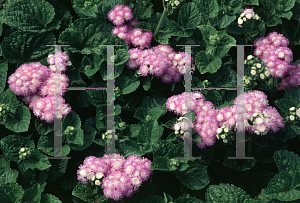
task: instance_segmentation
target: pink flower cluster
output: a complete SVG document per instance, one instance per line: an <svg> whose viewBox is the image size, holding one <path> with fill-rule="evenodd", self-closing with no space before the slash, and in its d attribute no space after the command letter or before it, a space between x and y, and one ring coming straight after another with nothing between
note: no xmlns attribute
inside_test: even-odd
<svg viewBox="0 0 300 203"><path fill-rule="evenodd" d="M132 20L133 16L132 11L130 7L125 5L116 5L113 10L109 11L108 15L108 19L113 22L114 26L115 24L117 26L112 29L111 33L116 35L120 38L126 41L129 46L131 42L136 48L138 46L142 48L147 47L147 49L150 45L153 36L151 32L147 31L144 32L140 29L133 29L134 26L138 24L138 21L135 19ZM131 21L126 25L124 25L125 21Z"/></svg>
<svg viewBox="0 0 300 203"><path fill-rule="evenodd" d="M68 64L71 64L68 61L69 59L66 53L61 52L56 54L56 56L61 55L62 61L62 66L56 70L52 70L45 66L44 66L37 62L28 64L23 64L8 78L8 82L12 91L17 95L24 95L24 101L29 104L29 108L32 109L35 116L39 117L49 123L53 122L54 118L61 118L66 115L71 111L71 107L67 104L65 104L65 101L62 97L61 112L54 113L55 102L57 104L58 99L63 95L66 90L62 89L61 91L61 95L55 95L55 89L57 85L61 85L63 87L68 87L69 83L68 78L65 74L60 73L58 77L55 71L65 71ZM48 60L47 60L50 65L50 67L55 68L54 63L54 55L49 55Z"/></svg>
<svg viewBox="0 0 300 203"><path fill-rule="evenodd" d="M150 49L142 50L146 47L149 49L153 35L150 31L143 31L139 28L135 29L132 28L139 23L136 19L132 19L132 15L130 6L117 5L108 14L108 19L113 22L117 26L113 28L111 33L116 35L120 38L126 41L129 46L131 42L137 48L133 48L128 51L130 57L126 64L129 69L135 69L139 66L139 72L142 76L146 76L149 74L154 75L159 78L161 78L164 83L179 82L182 76L186 73L185 66L185 53L183 52L176 53L171 46L167 45L159 45ZM130 18L123 17L123 12L130 12ZM132 20L126 25L123 25L125 20ZM191 56L187 57L191 59Z"/></svg>
<svg viewBox="0 0 300 203"><path fill-rule="evenodd" d="M191 93L184 92L179 95L175 95L167 99L166 105L167 109L174 112L178 115L178 114L183 115L188 112L188 108L189 109L195 112L195 120L193 126L194 131L199 133L201 139L201 143L197 143L198 148L204 148L208 146L212 146L215 143L216 139L218 124L217 120L215 118L217 113L212 103L205 100L204 96L199 92L195 92ZM185 102L185 96L189 101L190 102ZM176 123L173 128L176 129Z"/></svg>
<svg viewBox="0 0 300 203"><path fill-rule="evenodd" d="M234 102L237 118L237 130L239 131L246 130L253 133L257 131L262 134L266 133L271 129L275 134L279 129L284 127L284 120L277 111L275 107L268 106L268 102L267 97L263 92L256 90L252 90L237 97ZM251 120L251 117L256 114L260 114L262 113L266 114L264 118L260 117L256 119L255 125L251 125L248 123L248 119ZM244 120L240 119L244 116Z"/></svg>
<svg viewBox="0 0 300 203"><path fill-rule="evenodd" d="M287 38L286 38L281 34L275 33L277 32L272 32L266 37L259 38L254 41L254 45L256 48L254 52L254 55L258 57L258 59L262 60L264 61L272 76L278 78L283 78L289 71L291 67L291 62L293 59L293 54L292 52L288 47L289 42Z"/></svg>
<svg viewBox="0 0 300 203"><path fill-rule="evenodd" d="M282 78L282 82L281 82L279 87L277 87L277 91L282 90L286 90L296 86L300 85L300 63L292 64L290 69L286 77Z"/></svg>
<svg viewBox="0 0 300 203"><path fill-rule="evenodd" d="M227 127L229 129L235 126L234 130L244 131L245 130L252 133L254 132L262 134L266 134L270 130L276 133L279 129L284 127L284 120L274 107L268 106L267 96L262 91L253 90L238 96L234 101L234 105L230 107L226 107L219 109L215 109L212 103L205 100L204 96L199 92L194 92L190 93L184 92L179 95L175 95L169 98L166 103L166 106L169 111L172 111L178 115L183 115L187 113L189 109L195 112L195 119L194 123L190 123L188 120L184 120L182 116L173 126L173 130L177 131L181 130L186 131L190 128L193 128L194 132L198 132L201 138L201 143L197 143L198 148L204 148L208 146L212 146L215 142L217 137L217 128ZM256 114L261 114L264 113L264 117L255 118L255 124L251 125L247 122ZM185 99L185 95L187 100L187 103ZM241 119L242 116L244 120Z"/></svg>
<svg viewBox="0 0 300 203"><path fill-rule="evenodd" d="M158 46L151 48L153 49L148 49L142 50L138 48L134 48L129 50L130 57L126 63L128 68L133 69L139 67L139 71L142 76L147 76L148 74L153 75L159 78L161 78L164 83L179 82L182 76L186 73L185 64L185 52L181 52L177 53L173 50L171 46L167 45L156 45ZM191 56L187 57L191 59Z"/></svg>
<svg viewBox="0 0 300 203"><path fill-rule="evenodd" d="M78 180L85 184L88 182L94 182L95 185L102 186L104 194L107 198L111 198L117 201L121 200L124 196L129 197L136 192L143 182L148 180L153 171L150 169L151 165L151 161L145 158L141 158L136 155L132 155L125 159L124 155L116 154L106 155L101 158L90 156L85 159L82 165L79 166L79 170L77 171L77 175Z"/></svg>

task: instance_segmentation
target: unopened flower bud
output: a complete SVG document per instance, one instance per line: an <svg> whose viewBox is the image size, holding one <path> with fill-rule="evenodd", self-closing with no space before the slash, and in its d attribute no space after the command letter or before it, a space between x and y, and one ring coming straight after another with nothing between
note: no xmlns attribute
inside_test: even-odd
<svg viewBox="0 0 300 203"><path fill-rule="evenodd" d="M25 152L25 148L24 147L20 149L21 152Z"/></svg>
<svg viewBox="0 0 300 203"><path fill-rule="evenodd" d="M291 121L295 120L295 116L291 115L290 114L289 118Z"/></svg>
<svg viewBox="0 0 300 203"><path fill-rule="evenodd" d="M292 107L288 110L293 111L295 110L295 107Z"/></svg>
<svg viewBox="0 0 300 203"><path fill-rule="evenodd" d="M218 135L219 134L223 131L222 128L218 128L217 131Z"/></svg>
<svg viewBox="0 0 300 203"><path fill-rule="evenodd" d="M102 183L98 180L96 180L95 182L95 186L96 185L100 186L101 184Z"/></svg>
<svg viewBox="0 0 300 203"><path fill-rule="evenodd" d="M223 133L221 136L222 139L225 139L226 137L225 133L224 135Z"/></svg>
<svg viewBox="0 0 300 203"><path fill-rule="evenodd" d="M230 130L227 128L228 127L224 128L224 132L226 132L226 133Z"/></svg>
<svg viewBox="0 0 300 203"><path fill-rule="evenodd" d="M260 74L260 78L263 80L265 77L265 75L264 74Z"/></svg>
<svg viewBox="0 0 300 203"><path fill-rule="evenodd" d="M250 60L254 57L252 55L248 55L247 58L249 60Z"/></svg>
<svg viewBox="0 0 300 203"><path fill-rule="evenodd" d="M228 143L228 140L227 139L223 139L223 140L224 143Z"/></svg>

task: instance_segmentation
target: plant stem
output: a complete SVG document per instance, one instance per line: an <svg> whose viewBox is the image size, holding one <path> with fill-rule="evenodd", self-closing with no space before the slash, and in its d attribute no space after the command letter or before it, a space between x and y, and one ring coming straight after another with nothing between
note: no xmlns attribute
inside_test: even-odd
<svg viewBox="0 0 300 203"><path fill-rule="evenodd" d="M161 26L165 16L166 16L167 12L167 8L165 7L164 0L162 0L163 2L164 11L163 12L157 27L155 31L154 36L157 34Z"/></svg>

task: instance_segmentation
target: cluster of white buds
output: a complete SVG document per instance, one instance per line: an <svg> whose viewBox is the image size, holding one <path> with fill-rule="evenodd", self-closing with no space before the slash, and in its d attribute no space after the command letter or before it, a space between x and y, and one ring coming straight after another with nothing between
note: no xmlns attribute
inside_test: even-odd
<svg viewBox="0 0 300 203"><path fill-rule="evenodd" d="M29 148L24 147L20 149L19 154L19 158L21 159L25 159L27 155L31 154L30 150L29 149Z"/></svg>
<svg viewBox="0 0 300 203"><path fill-rule="evenodd" d="M246 66L246 74L244 77L244 86L251 88L255 87L257 85L256 81L265 81L270 78L270 73L269 69L265 66L264 62L257 59L258 58L252 55L248 55L246 61L245 59L244 63Z"/></svg>
<svg viewBox="0 0 300 203"><path fill-rule="evenodd" d="M172 0L168 1L170 0L166 0L164 1L169 3L169 5L173 8L171 9L176 9L176 7L178 7L181 2L182 4L183 0Z"/></svg>
<svg viewBox="0 0 300 203"><path fill-rule="evenodd" d="M112 137L112 130L108 130L106 133L102 134L102 139L111 139ZM115 134L116 131L114 130L114 136L115 140L118 140L118 136L119 135Z"/></svg>
<svg viewBox="0 0 300 203"><path fill-rule="evenodd" d="M96 173L93 179L94 179L94 183L95 185L100 186L101 184L101 178L105 177L104 176L104 174L100 172L99 172L97 173Z"/></svg>
<svg viewBox="0 0 300 203"><path fill-rule="evenodd" d="M253 11L253 7L252 9L246 8L245 8L243 12L244 13L241 13L239 18L238 19L238 26L241 27L242 27L242 25L245 21L246 23L247 18L249 20L251 19L258 20L261 18Z"/></svg>
<svg viewBox="0 0 300 203"><path fill-rule="evenodd" d="M8 114L13 114L11 111L10 107L5 104L1 104L0 107L0 120L3 120L3 122L6 118Z"/></svg>
<svg viewBox="0 0 300 203"><path fill-rule="evenodd" d="M173 127L174 130L176 135L180 133L180 134L184 134L185 132L190 130L193 126L193 124L191 120L190 120L186 117L180 117L178 120L178 121Z"/></svg>
<svg viewBox="0 0 300 203"><path fill-rule="evenodd" d="M293 122L300 121L300 108L296 110L296 107L291 107L289 110L290 115L287 117L286 116L286 120L290 121L288 122Z"/></svg>
<svg viewBox="0 0 300 203"><path fill-rule="evenodd" d="M229 139L229 128L228 128L224 126L222 127L217 129L217 139L222 139L224 143L228 143Z"/></svg>
<svg viewBox="0 0 300 203"><path fill-rule="evenodd" d="M255 124L259 125L265 122L264 119L265 117L266 119L266 113L264 112L259 114L258 113L254 113L250 119L251 120L248 120L249 125L255 125ZM259 131L257 130L253 131L256 133L254 134L260 135ZM269 132L266 131L262 134L265 135Z"/></svg>

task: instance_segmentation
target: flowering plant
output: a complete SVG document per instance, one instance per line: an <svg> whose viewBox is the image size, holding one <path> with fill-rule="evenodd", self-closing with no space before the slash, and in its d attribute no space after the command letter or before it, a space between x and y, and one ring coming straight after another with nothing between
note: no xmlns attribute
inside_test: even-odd
<svg viewBox="0 0 300 203"><path fill-rule="evenodd" d="M0 202L61 202L136 203L227 202L246 203L296 202L300 200L300 159L299 155L300 133L300 65L299 0L279 1L273 0L229 1L209 0L70 0L65 1L45 0L12 0L0 2L0 195Z"/></svg>

